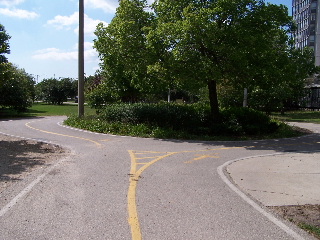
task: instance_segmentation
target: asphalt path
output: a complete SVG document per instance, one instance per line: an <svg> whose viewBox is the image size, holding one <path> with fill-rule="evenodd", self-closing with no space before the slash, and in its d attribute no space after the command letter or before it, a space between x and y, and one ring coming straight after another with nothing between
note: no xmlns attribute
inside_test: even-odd
<svg viewBox="0 0 320 240"><path fill-rule="evenodd" d="M225 169L228 164L236 159L289 152L318 151L320 146L319 134L317 133L298 138L275 140L232 142L208 142L150 139L97 134L67 127L62 125L64 117L46 117L0 121L0 133L18 137L28 138L59 145L71 150L70 156L42 169L18 184L13 188L0 194L0 239L110 239L155 240L174 239L185 240L208 239L313 239L300 229L276 217L258 202L244 193L232 182ZM304 124L304 127L318 129L316 125Z"/></svg>

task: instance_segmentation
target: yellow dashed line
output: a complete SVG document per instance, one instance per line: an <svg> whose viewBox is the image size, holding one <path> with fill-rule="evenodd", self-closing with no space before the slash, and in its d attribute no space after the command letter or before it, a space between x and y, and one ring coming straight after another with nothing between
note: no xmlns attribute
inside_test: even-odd
<svg viewBox="0 0 320 240"><path fill-rule="evenodd" d="M45 133L50 134L66 137L79 139L91 142L95 144L100 147L101 145L100 143L90 139L74 136L68 135L52 132L39 129L35 128L31 126L30 125L31 122L29 122L25 124L28 128L38 131Z"/></svg>
<svg viewBox="0 0 320 240"><path fill-rule="evenodd" d="M199 157L192 159L194 160L183 162L189 164L194 162L197 161L202 160L208 158L219 158L219 156L213 155L215 156L209 155L199 155Z"/></svg>
<svg viewBox="0 0 320 240"><path fill-rule="evenodd" d="M247 147L227 147L222 148L208 149L199 150L187 151L182 151L178 153L185 153L200 152L206 152L211 151L226 150L232 149L243 148L249 148ZM251 146L249 147L253 147L255 146Z"/></svg>

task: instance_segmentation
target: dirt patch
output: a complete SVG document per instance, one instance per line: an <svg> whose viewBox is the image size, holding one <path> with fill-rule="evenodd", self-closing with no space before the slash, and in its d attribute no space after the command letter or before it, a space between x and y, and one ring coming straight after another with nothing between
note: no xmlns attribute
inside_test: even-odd
<svg viewBox="0 0 320 240"><path fill-rule="evenodd" d="M268 208L272 210L276 213L285 219L290 221L301 227L301 225L308 225L320 228L320 205L295 205L291 206L273 206ZM319 236L313 235L319 239L320 239L320 235L317 235Z"/></svg>
<svg viewBox="0 0 320 240"><path fill-rule="evenodd" d="M314 132L308 129L303 128L295 126L291 126L294 131L298 132L302 135L305 135L314 133Z"/></svg>
<svg viewBox="0 0 320 240"><path fill-rule="evenodd" d="M0 193L2 191L16 182L25 179L32 172L49 166L53 164L58 160L67 155L68 151L58 146L50 144L42 143L35 141L29 140L25 140L0 134Z"/></svg>

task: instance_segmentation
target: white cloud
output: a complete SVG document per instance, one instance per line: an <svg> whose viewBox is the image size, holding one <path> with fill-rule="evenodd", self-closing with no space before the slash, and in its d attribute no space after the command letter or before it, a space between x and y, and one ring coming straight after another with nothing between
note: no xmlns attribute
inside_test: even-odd
<svg viewBox="0 0 320 240"><path fill-rule="evenodd" d="M101 9L106 12L109 13L115 13L118 6L119 5L118 0L85 0L84 2L86 7L97 9Z"/></svg>
<svg viewBox="0 0 320 240"><path fill-rule="evenodd" d="M47 21L47 24L52 25L57 29L70 29L70 26L78 24L79 18L79 14L80 13L76 12L69 16L63 16L59 15L54 17L54 19L50 20Z"/></svg>
<svg viewBox="0 0 320 240"><path fill-rule="evenodd" d="M0 4L3 5L7 6L8 7L14 6L24 2L26 0L0 0Z"/></svg>
<svg viewBox="0 0 320 240"><path fill-rule="evenodd" d="M106 12L109 13L115 13L117 8L119 5L119 0L85 0L84 2L86 7L96 9L101 9ZM147 0L148 4L152 4L155 0Z"/></svg>
<svg viewBox="0 0 320 240"><path fill-rule="evenodd" d="M6 7L4 8L0 8L0 14L2 14L11 17L15 17L23 19L33 19L38 17L39 16L37 13L21 9L18 9L14 7L24 2L26 0L0 0L0 5L4 5Z"/></svg>
<svg viewBox="0 0 320 240"><path fill-rule="evenodd" d="M63 50L56 48L51 48L43 49L36 51L34 55L32 57L33 59L42 60L52 60L61 61L70 60L74 61L78 59L78 56L77 43L74 48L71 50ZM84 57L86 62L92 62L97 61L98 57L98 55L95 49L93 49L93 43L89 42L85 42L84 45Z"/></svg>
<svg viewBox="0 0 320 240"><path fill-rule="evenodd" d="M25 19L33 19L38 17L39 15L37 13L28 11L27 10L19 9L0 8L0 14L6 15L7 16L20 18Z"/></svg>
<svg viewBox="0 0 320 240"><path fill-rule="evenodd" d="M45 49L39 50L32 56L34 59L43 60L65 60L76 60L77 58L77 52L75 51L67 52L63 52L62 50L55 48L49 48Z"/></svg>
<svg viewBox="0 0 320 240"><path fill-rule="evenodd" d="M84 17L84 34L87 35L94 36L94 31L95 31L97 26L99 23L103 23L106 26L109 24L104 21L98 20L96 20L92 19L86 15ZM79 30L79 29L78 25L75 30L74 28L74 32L77 34Z"/></svg>
<svg viewBox="0 0 320 240"><path fill-rule="evenodd" d="M47 24L54 26L55 28L60 30L63 29L69 30L73 27L76 26L73 32L78 33L79 14L80 13L76 12L69 16L62 16L58 15L53 19L48 21ZM84 18L84 33L87 35L94 36L94 31L96 30L96 26L101 22L105 25L107 25L107 23L103 21L99 20L95 20L91 18L87 15L85 13Z"/></svg>

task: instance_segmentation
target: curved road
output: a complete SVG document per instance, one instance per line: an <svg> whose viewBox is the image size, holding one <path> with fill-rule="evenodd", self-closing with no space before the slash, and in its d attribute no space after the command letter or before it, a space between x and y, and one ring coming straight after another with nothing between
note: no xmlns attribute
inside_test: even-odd
<svg viewBox="0 0 320 240"><path fill-rule="evenodd" d="M293 139L235 142L206 142L148 139L97 134L61 126L65 117L47 117L40 118L2 121L0 127L1 133L60 145L71 150L70 156L42 169L18 184L14 190L2 192L0 196L0 239L110 239L155 240L174 239L185 240L208 239L313 239L289 223L279 220L258 203L240 191L229 178L224 169L230 161L241 158L296 151L319 151L319 133ZM319 130L318 125L304 124L305 127Z"/></svg>

